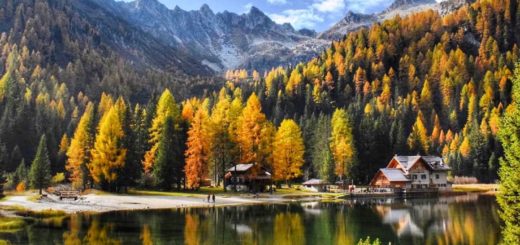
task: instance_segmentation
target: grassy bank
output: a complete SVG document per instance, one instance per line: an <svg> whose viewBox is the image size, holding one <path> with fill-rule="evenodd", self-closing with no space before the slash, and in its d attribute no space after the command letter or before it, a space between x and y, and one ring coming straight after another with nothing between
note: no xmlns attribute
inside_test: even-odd
<svg viewBox="0 0 520 245"><path fill-rule="evenodd" d="M454 184L452 187L453 191L458 192L497 192L498 190L499 185L497 184Z"/></svg>

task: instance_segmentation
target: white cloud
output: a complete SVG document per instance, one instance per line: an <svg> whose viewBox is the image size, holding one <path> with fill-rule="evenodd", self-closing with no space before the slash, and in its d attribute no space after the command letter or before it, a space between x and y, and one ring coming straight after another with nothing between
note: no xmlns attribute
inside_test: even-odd
<svg viewBox="0 0 520 245"><path fill-rule="evenodd" d="M273 14L269 14L269 17L274 21L279 24L290 23L293 27L297 29L306 28L313 28L319 23L323 22L324 20L322 17L314 13L313 9L289 9L279 13Z"/></svg>
<svg viewBox="0 0 520 245"><path fill-rule="evenodd" d="M242 13L246 13L250 12L251 8L254 6L253 3L249 2L251 3L246 3L248 4L244 5L243 9L244 7L244 12Z"/></svg>
<svg viewBox="0 0 520 245"><path fill-rule="evenodd" d="M312 7L318 11L326 13L340 12L344 12L343 11L345 7L345 1L343 0L315 0L314 4L312 4Z"/></svg>
<svg viewBox="0 0 520 245"><path fill-rule="evenodd" d="M287 0L267 0L268 3L275 5L282 5L287 4Z"/></svg>
<svg viewBox="0 0 520 245"><path fill-rule="evenodd" d="M354 12L368 14L382 11L383 10L390 6L393 1L383 0L347 0L346 3L346 9L347 9Z"/></svg>

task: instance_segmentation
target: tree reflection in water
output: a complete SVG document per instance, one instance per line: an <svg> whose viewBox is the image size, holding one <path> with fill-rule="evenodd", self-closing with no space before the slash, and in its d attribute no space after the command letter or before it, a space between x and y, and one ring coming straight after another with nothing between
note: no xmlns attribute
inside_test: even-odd
<svg viewBox="0 0 520 245"><path fill-rule="evenodd" d="M339 202L320 202L199 209L185 209L154 211L124 212L115 212L96 215L76 214L63 220L45 221L38 222L16 233L0 233L0 238L16 243L49 244L133 244L137 243L146 244L306 244L354 244L368 236L379 239L385 244L389 242L393 244L497 244L500 240L500 222L497 212L497 205L494 197L474 195L433 199L391 200L346 200Z"/></svg>

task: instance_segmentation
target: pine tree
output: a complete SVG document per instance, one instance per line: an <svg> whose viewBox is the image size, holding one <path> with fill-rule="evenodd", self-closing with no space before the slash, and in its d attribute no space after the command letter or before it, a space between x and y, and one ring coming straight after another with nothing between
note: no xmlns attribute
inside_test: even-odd
<svg viewBox="0 0 520 245"><path fill-rule="evenodd" d="M50 183L51 178L50 167L50 163L49 159L47 146L46 139L45 135L42 135L37 150L36 154L31 166L29 174L30 184L32 188L39 189L40 196L42 193L42 189L47 187Z"/></svg>
<svg viewBox="0 0 520 245"><path fill-rule="evenodd" d="M22 159L13 176L13 180L12 181L14 185L16 185L22 182L25 182L27 185L28 177L28 173L29 173L26 166L25 161L26 160Z"/></svg>
<svg viewBox="0 0 520 245"><path fill-rule="evenodd" d="M162 94L157 104L155 115L150 130L150 138L149 143L151 147L145 154L145 158L143 163L145 172L151 171L153 166L162 132L166 118L169 117L173 118L174 127L175 131L180 130L180 111L177 105L173 96L169 90L165 90Z"/></svg>
<svg viewBox="0 0 520 245"><path fill-rule="evenodd" d="M334 182L334 163L332 158L332 154L330 150L329 144L329 140L331 136L331 126L330 117L321 113L314 130L312 151L312 159L313 167L314 171L320 179L330 182Z"/></svg>
<svg viewBox="0 0 520 245"><path fill-rule="evenodd" d="M502 209L501 216L505 224L503 231L504 240L504 244L520 244L520 204L518 201L520 197L520 176L517 171L520 167L520 65L517 65L515 72L515 78L513 84L512 95L513 101L507 108L505 113L500 122L500 128L498 132L500 141L501 141L504 149L504 156L500 161L501 167L499 173L500 181L500 191L496 198Z"/></svg>
<svg viewBox="0 0 520 245"><path fill-rule="evenodd" d="M85 189L89 178L88 164L91 160L91 150L93 146L94 138L94 105L90 102L86 108L84 113L79 122L66 154L68 158L66 168L69 174L69 179L72 183L73 187L78 188L80 187Z"/></svg>
<svg viewBox="0 0 520 245"><path fill-rule="evenodd" d="M302 173L301 168L304 162L304 153L305 149L301 131L298 125L292 119L287 119L282 121L281 125L276 133L275 139L273 145L273 179L279 181L285 181L287 184L289 180L299 177Z"/></svg>
<svg viewBox="0 0 520 245"><path fill-rule="evenodd" d="M169 190L172 186L174 179L171 177L175 175L174 171L175 158L174 154L175 148L174 142L172 138L174 132L173 125L173 120L171 117L167 117L163 128L157 151L157 155L155 159L153 171L152 173L154 178L154 185L158 188L165 190Z"/></svg>
<svg viewBox="0 0 520 245"><path fill-rule="evenodd" d="M225 90L221 90L218 101L212 111L208 128L211 141L211 151L210 158L212 166L210 170L213 174L214 182L218 185L221 179L223 181L226 168L230 166L233 160L232 152L234 145L232 141L229 129L231 122L229 119L229 112L231 105L230 98L225 94Z"/></svg>

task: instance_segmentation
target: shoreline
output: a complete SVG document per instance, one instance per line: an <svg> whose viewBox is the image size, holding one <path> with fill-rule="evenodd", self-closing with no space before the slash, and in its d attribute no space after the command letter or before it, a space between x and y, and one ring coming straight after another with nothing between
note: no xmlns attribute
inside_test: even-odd
<svg viewBox="0 0 520 245"><path fill-rule="evenodd" d="M229 194L220 193L216 196L216 203L207 203L207 194L201 193L188 193L143 191L135 190L127 194L97 193L82 194L78 200L67 199L61 200L56 195L49 195L37 201L35 193L27 193L20 195L9 195L0 200L0 210L11 207L21 208L30 211L39 212L52 210L63 212L67 214L82 213L101 213L117 211L130 211L172 209L185 208L209 208L231 206L273 204L279 204L297 201L320 201L359 198L370 198L369 195L352 196L347 193L335 193L301 192L302 191L271 194L261 194L256 198L250 194L228 193ZM490 185L485 188L477 188L471 185L464 185L463 188L459 188L448 193L439 193L439 196L463 195L473 193L492 195L496 195L495 186ZM371 198L394 198L399 196L393 195L376 195Z"/></svg>
<svg viewBox="0 0 520 245"><path fill-rule="evenodd" d="M31 211L39 212L51 210L57 211L61 211L67 214L82 213L103 213L117 211L131 211L160 210L184 208L208 208L232 206L272 204L279 204L297 201L323 201L331 198L324 198L319 195L295 196L295 197L280 195L271 195L268 197L261 197L257 198L233 196L228 197L216 195L216 199L215 203L208 203L206 198L183 196L143 195L88 194L80 197L77 201L71 200L66 200L60 201L58 197L54 196L45 197L40 200L30 200L34 197L25 195L13 196L7 196L4 200L0 201L0 209L12 207L21 208Z"/></svg>

